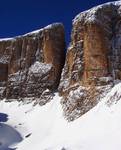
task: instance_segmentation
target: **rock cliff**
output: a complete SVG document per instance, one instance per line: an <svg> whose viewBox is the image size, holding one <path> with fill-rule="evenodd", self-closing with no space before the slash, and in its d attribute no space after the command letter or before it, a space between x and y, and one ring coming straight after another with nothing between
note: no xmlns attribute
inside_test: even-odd
<svg viewBox="0 0 121 150"><path fill-rule="evenodd" d="M93 107L99 101L100 97L104 92L102 92L109 88L105 85L110 85L109 87L113 86L114 80L121 79L121 1L116 1L118 2L113 2L104 4L93 8L87 11L85 11L76 16L73 22L73 27L71 37L71 42L68 48L66 58L66 62L63 70L60 84L59 89L61 95L63 96L62 103L65 115L68 120L72 120L77 117L83 114Z"/></svg>
<svg viewBox="0 0 121 150"><path fill-rule="evenodd" d="M66 61L65 58L65 37L64 29L63 25L58 23L50 25L44 28L34 32L29 33L25 35L9 39L0 40L0 97L2 98L23 100L23 98L28 98L35 99L38 104L42 105L49 101L53 96L53 92L58 88L59 92L62 97L61 101L64 112L65 117L70 121L75 119L85 113L93 107L98 103L101 97L105 95L106 91L110 90L114 84L116 80L121 80L121 2L117 1L104 4L83 12L76 16L73 21L73 27L71 35L71 41L66 54Z"/></svg>
<svg viewBox="0 0 121 150"><path fill-rule="evenodd" d="M65 48L65 36L63 24L55 23L44 28L27 34L25 35L9 39L1 39L0 42L0 84L1 88L0 93L2 98L6 97L8 99L15 98L15 99L27 97L39 98L42 99L48 93L51 95L52 91L56 90L58 86L60 79L62 69L64 64L65 58L64 54ZM43 100L41 104L45 103Z"/></svg>

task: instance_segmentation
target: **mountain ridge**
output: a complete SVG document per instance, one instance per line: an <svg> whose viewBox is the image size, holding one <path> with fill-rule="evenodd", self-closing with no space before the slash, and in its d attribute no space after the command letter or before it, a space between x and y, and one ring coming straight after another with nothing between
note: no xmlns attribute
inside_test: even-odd
<svg viewBox="0 0 121 150"><path fill-rule="evenodd" d="M112 2L97 6L76 16L73 25L71 36L71 40L65 57L65 35L64 26L61 24L56 24L53 26L46 27L28 34L22 37L20 36L14 40L7 40L0 41L0 113L0 127L3 134L0 138L0 149L4 147L5 149L32 150L81 150L121 150L121 129L120 131L121 123L121 50L121 1L117 2ZM15 136L17 136L21 140L16 140ZM5 130L6 124L9 130ZM14 128L15 133L11 134L11 133ZM14 143L18 141L22 143Z"/></svg>
<svg viewBox="0 0 121 150"><path fill-rule="evenodd" d="M65 117L70 121L75 119L79 117L88 111L98 103L103 94L105 90L109 91L114 85L115 80L121 80L121 49L120 42L121 36L120 32L121 24L120 26L121 12L121 2L119 1L102 4L79 14L74 18L70 44L67 50L66 59L65 56L65 33L63 24L57 23L53 24L46 27L26 34L22 36L19 36L9 40L5 39L1 39L0 44L0 63L1 73L0 77L1 83L1 98L14 99L25 101L23 99L28 97L32 102L34 100L36 104L44 105L52 99L54 91L58 90L60 95L63 97L61 101L63 108Z"/></svg>
<svg viewBox="0 0 121 150"><path fill-rule="evenodd" d="M58 22L57 22L50 24L42 28L40 28L36 30L31 31L24 34L12 37L6 38L0 38L0 41L4 41L15 40L17 38L24 37L28 35L36 34L42 31L43 30L50 29L48 28L53 28L55 26L63 26L63 28L64 28L63 24Z"/></svg>

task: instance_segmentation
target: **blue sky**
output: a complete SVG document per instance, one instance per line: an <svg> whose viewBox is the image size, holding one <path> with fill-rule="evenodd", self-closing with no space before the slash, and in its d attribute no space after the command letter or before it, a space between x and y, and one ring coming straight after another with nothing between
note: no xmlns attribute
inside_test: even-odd
<svg viewBox="0 0 121 150"><path fill-rule="evenodd" d="M70 35L72 20L76 15L82 11L90 8L96 5L111 1L112 0L1 0L0 3L0 38L7 37L11 37L23 34L27 32L41 28L45 26L54 22L61 22L64 24L66 32L66 40L68 44L68 42L70 38Z"/></svg>

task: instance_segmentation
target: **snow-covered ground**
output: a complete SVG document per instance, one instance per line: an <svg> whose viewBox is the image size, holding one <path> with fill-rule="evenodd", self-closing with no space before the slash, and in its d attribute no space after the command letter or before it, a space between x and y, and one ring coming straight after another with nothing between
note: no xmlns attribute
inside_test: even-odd
<svg viewBox="0 0 121 150"><path fill-rule="evenodd" d="M10 126L3 123L1 123L0 126L0 150L15 150L13 149L8 148L9 146L15 143L21 142L22 140L22 138L20 134L15 129Z"/></svg>
<svg viewBox="0 0 121 150"><path fill-rule="evenodd" d="M69 123L64 119L62 109L60 103L61 97L58 96L58 93L56 93L54 98L52 101L41 107L37 104L34 108L31 104L24 104L16 102L7 103L3 101L0 102L0 112L8 115L8 121L5 123L16 129L23 137L23 141L17 145L18 149L16 150L61 150L65 148L67 150L121 150L121 83L118 83L106 96L99 104L84 115L78 119L74 121Z"/></svg>

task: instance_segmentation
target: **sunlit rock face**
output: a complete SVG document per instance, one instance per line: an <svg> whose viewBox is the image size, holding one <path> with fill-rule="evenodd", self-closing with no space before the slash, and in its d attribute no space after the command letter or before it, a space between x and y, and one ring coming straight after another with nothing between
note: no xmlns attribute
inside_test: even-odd
<svg viewBox="0 0 121 150"><path fill-rule="evenodd" d="M47 90L51 91L50 93L57 88L60 79L61 73L64 63L65 38L63 25L59 23L56 23L34 32L29 33L25 35L9 39L2 39L0 42L0 78L1 84L4 83L4 90L1 90L1 95L2 97L11 98L16 98L31 97L40 98L41 94L45 91Z"/></svg>
<svg viewBox="0 0 121 150"><path fill-rule="evenodd" d="M24 98L33 98L38 104L43 105L47 103L53 97L53 93L58 87L59 92L62 97L61 101L64 112L65 117L70 121L75 119L85 113L93 107L98 103L101 97L105 95L107 90L110 90L113 85L116 79L121 79L121 2L117 1L104 4L83 12L76 16L73 21L73 26L71 36L71 41L66 54L66 61L64 57L65 44L64 29L63 25L58 23L50 25L44 28L34 32L29 33L25 35L9 39L0 40L0 97L9 99L13 98L17 99L20 98L20 100Z"/></svg>
<svg viewBox="0 0 121 150"><path fill-rule="evenodd" d="M110 84L116 79L121 79L121 2L119 1L117 2L113 2L98 6L91 9L83 12L76 16L73 22L73 27L71 37L71 42L68 48L66 58L66 62L63 70L60 84L59 89L61 95L63 96L62 103L66 117L70 120L72 120L74 116L78 117L86 112L96 104L99 100L98 95L103 92L101 87Z"/></svg>

